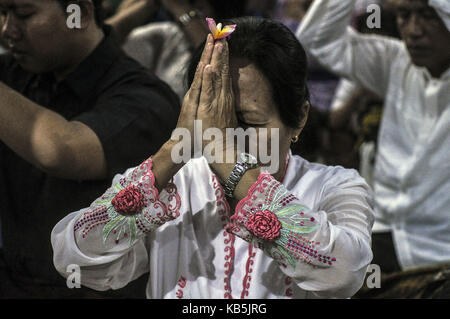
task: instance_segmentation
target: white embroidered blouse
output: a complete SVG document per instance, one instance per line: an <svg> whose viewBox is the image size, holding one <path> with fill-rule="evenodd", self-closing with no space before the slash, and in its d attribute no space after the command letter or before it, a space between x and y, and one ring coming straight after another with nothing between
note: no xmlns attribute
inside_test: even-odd
<svg viewBox="0 0 450 319"><path fill-rule="evenodd" d="M81 267L81 284L97 290L119 289L148 271L147 298L332 298L346 298L351 296L362 286L367 267L371 260L372 195L369 187L356 171L310 163L298 156L291 156L282 184L266 173L261 173L258 180L250 189L246 198L239 202L234 213L231 212L218 179L212 172L204 158L193 159L184 166L160 194L153 185L154 181L151 159L115 178L110 189L89 207L68 215L57 224L51 234L55 268L67 278L66 267L74 263Z"/></svg>

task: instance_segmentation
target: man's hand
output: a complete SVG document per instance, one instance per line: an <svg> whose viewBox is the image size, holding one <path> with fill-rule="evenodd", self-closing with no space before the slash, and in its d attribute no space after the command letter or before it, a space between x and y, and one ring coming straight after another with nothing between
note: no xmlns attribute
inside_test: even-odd
<svg viewBox="0 0 450 319"><path fill-rule="evenodd" d="M131 32L136 28L149 22L150 18L159 10L159 6L156 0L125 0L121 5L117 11L117 13L105 21L105 23L110 24L115 31L118 39L120 43L123 43Z"/></svg>
<svg viewBox="0 0 450 319"><path fill-rule="evenodd" d="M141 4L145 6L143 7L151 8L157 5L157 1L155 0L124 0L119 6L117 10L117 12L123 11L131 7L136 6L136 4Z"/></svg>

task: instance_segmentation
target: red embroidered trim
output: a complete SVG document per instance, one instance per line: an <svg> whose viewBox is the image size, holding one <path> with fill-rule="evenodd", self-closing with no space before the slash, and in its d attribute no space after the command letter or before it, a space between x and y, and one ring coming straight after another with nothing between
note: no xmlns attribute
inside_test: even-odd
<svg viewBox="0 0 450 319"><path fill-rule="evenodd" d="M253 270L252 266L254 263L253 259L256 255L256 252L253 252L253 247L250 243L248 253L248 258L246 264L246 273L243 280L243 289L241 295L241 299L243 299L249 295L249 293L250 283L252 278L250 274L251 274Z"/></svg>
<svg viewBox="0 0 450 319"><path fill-rule="evenodd" d="M264 193L266 188L273 177L268 173L261 173L258 178L256 182L252 185L248 191L247 196L240 201L236 206L235 213L231 216L230 220L233 224L239 221L243 224L243 217L247 217L248 214L245 214L242 208L245 206L253 207L252 200L256 200L256 196L251 195L257 191L260 193ZM243 214L239 215L239 213L240 212Z"/></svg>
<svg viewBox="0 0 450 319"><path fill-rule="evenodd" d="M185 277L181 276L178 282L178 286L181 288L177 290L176 295L178 299L179 299L183 298L184 294L183 290L185 287L187 283L187 281Z"/></svg>
<svg viewBox="0 0 450 319"><path fill-rule="evenodd" d="M232 299L230 279L231 272L234 264L235 252L234 245L235 239L235 235L228 232L225 229L222 234L223 234L225 247L223 252L227 253L225 256L225 262L224 267L225 271L224 286L225 292L223 298ZM213 174L212 177L213 188L214 188L217 202L218 214L220 217L224 227L228 224L228 217L230 212L230 208L228 203L225 197L225 194L216 175Z"/></svg>
<svg viewBox="0 0 450 319"><path fill-rule="evenodd" d="M174 219L178 217L179 217L180 213L181 201L180 197L178 193L176 184L173 181L173 177L168 183L164 190L169 194L168 199L167 210L167 214L170 218ZM175 201L175 203L172 202Z"/></svg>
<svg viewBox="0 0 450 319"><path fill-rule="evenodd" d="M136 169L132 171L130 178L131 182L138 182L137 184L141 189L146 196L146 200L149 201L154 208L161 208L163 212L155 210L156 214L153 216L149 215L149 212L144 213L144 217L151 223L160 226L166 222L173 219L169 213L167 207L164 203L159 200L159 193L158 189L154 186L155 182L155 178L152 169L153 164L150 156L146 161L145 161ZM126 178L122 178L121 181L122 187L130 183ZM150 205L147 203L146 208Z"/></svg>
<svg viewBox="0 0 450 319"><path fill-rule="evenodd" d="M286 275L285 282L285 283L287 287L285 291L285 296L289 298L291 298L293 295L293 291L291 285L293 281L291 277L287 276Z"/></svg>

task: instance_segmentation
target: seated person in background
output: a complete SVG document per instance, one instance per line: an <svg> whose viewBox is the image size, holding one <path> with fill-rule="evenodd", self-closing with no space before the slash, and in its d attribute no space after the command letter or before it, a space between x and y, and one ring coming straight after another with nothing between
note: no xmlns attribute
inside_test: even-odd
<svg viewBox="0 0 450 319"><path fill-rule="evenodd" d="M338 74L371 91L385 101L378 139L378 146L373 180L375 193L375 222L373 239L374 263L381 267L382 275L381 289L373 289L365 296L396 297L439 297L438 287L449 286L449 279L442 279L450 266L450 219L448 214L450 205L450 163L448 156L450 140L450 10L447 0L390 0L395 9L397 24L402 40L374 35L362 35L348 27L353 10L354 0L315 0L297 34L309 53L317 58L321 64Z"/></svg>
<svg viewBox="0 0 450 319"><path fill-rule="evenodd" d="M376 144L383 106L383 100L368 90L358 86L351 82L343 78L338 85L328 119L330 131L329 155L332 155L326 160L335 165L341 165L347 168L354 168L359 170L361 176L365 178L369 185L373 186L373 164L376 151Z"/></svg>
<svg viewBox="0 0 450 319"><path fill-rule="evenodd" d="M193 50L199 46L208 33L208 27L205 21L205 16L220 20L244 15L246 0L217 1L213 0L160 0L161 5L171 16L172 20L168 21L147 23L149 19L160 9L157 0L126 0L116 14L107 21L115 30L124 43L123 47L126 53L146 67L171 86L178 95L181 102L187 90L184 80L187 66L192 54Z"/></svg>
<svg viewBox="0 0 450 319"><path fill-rule="evenodd" d="M370 244L372 222L371 191L357 171L311 163L289 152L291 144L297 140L308 117L307 61L304 50L291 31L282 24L255 17L231 19L226 25L238 25L229 40L215 40L209 35L202 53L195 53L188 72L191 85L185 97L177 127L184 134L178 140L176 135L142 164L115 177L111 188L88 207L75 212L62 219L52 231L55 267L64 277L67 264L80 264L82 285L101 290L121 288L148 271L147 298L279 298L350 297L360 288L372 256ZM194 134L199 134L199 126L194 126L194 120L201 121L203 130L202 156L195 158L192 146ZM246 145L236 145L233 141L236 136L247 141ZM270 158L264 160L264 150L272 149ZM212 140L206 137L211 131L215 132ZM182 146L184 159L178 158ZM238 131L248 130L245 137Z"/></svg>
<svg viewBox="0 0 450 319"><path fill-rule="evenodd" d="M361 174L372 187L373 168L375 159L378 132L383 106L383 98L376 95L370 91L344 78L340 80L327 120L330 131L328 138L327 165L341 165L347 168L358 168ZM368 26L372 13L368 13L366 8L360 4L360 9L356 10L355 23L355 28L358 32L368 34L375 34L399 38L398 29L396 23L396 18L389 6L384 2L380 16L380 28L369 28Z"/></svg>
<svg viewBox="0 0 450 319"><path fill-rule="evenodd" d="M101 0L77 2L82 11L80 29L68 29L66 7L73 1L55 0L0 0L2 35L10 52L0 57L0 207L4 248L0 252L0 298L55 298L92 296L82 290L70 290L53 267L50 234L55 222L81 205L87 205L101 193L115 174L144 160L149 152L155 152L170 135L179 113L179 104L176 96L170 88L124 54L112 36L110 27L103 27L101 16Z"/></svg>

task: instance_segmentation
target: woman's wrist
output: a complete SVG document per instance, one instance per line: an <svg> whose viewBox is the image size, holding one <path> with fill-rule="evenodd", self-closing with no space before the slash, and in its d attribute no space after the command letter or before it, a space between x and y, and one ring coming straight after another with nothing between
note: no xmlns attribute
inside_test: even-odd
<svg viewBox="0 0 450 319"><path fill-rule="evenodd" d="M152 170L155 177L155 187L160 191L164 188L173 176L183 167L185 163L177 163L173 160L172 155L172 150L176 142L172 140L168 140L167 142L163 144L156 154L152 156Z"/></svg>
<svg viewBox="0 0 450 319"><path fill-rule="evenodd" d="M237 184L233 194L234 199L240 200L246 196L249 189L255 182L257 180L260 173L260 168L255 168L253 169L248 169L242 177ZM237 152L235 152L234 162L210 162L210 168L216 175L223 184L229 177L231 173L235 167L237 160Z"/></svg>

